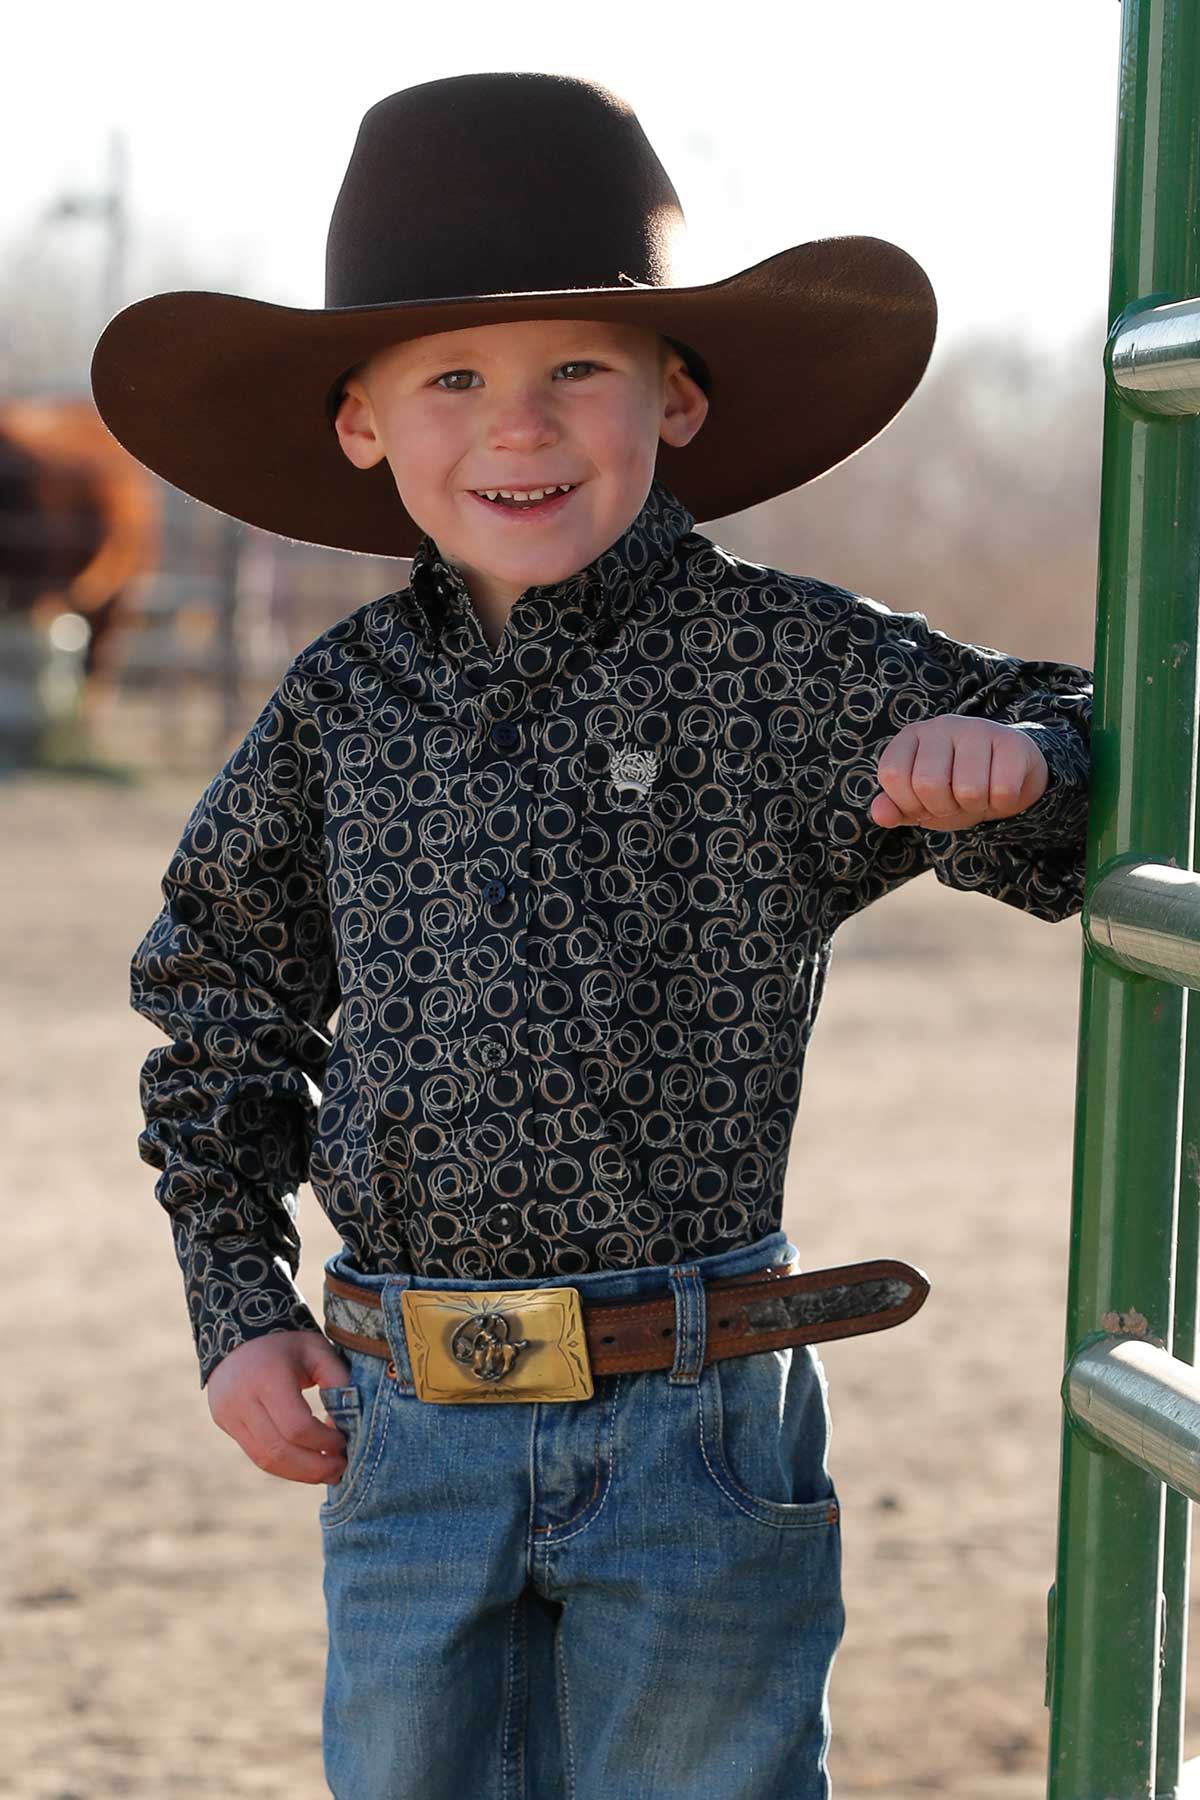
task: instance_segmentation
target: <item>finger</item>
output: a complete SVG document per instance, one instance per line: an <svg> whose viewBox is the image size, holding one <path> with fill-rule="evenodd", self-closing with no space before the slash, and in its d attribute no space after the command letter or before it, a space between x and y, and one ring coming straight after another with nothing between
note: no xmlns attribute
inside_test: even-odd
<svg viewBox="0 0 1200 1800"><path fill-rule="evenodd" d="M994 736L989 732L958 738L954 745L952 779L953 798L962 813L978 820L988 812L990 801L990 785Z"/></svg>
<svg viewBox="0 0 1200 1800"><path fill-rule="evenodd" d="M301 1340L301 1363L306 1379L300 1384L303 1389L317 1384L326 1387L351 1385L353 1374L346 1361L345 1355L324 1333L309 1332Z"/></svg>
<svg viewBox="0 0 1200 1800"><path fill-rule="evenodd" d="M1022 807L1022 790L1029 772L1030 760L1026 746L1027 741L1018 734L1005 735L994 742L989 788L989 812L993 818L1007 817Z"/></svg>
<svg viewBox="0 0 1200 1800"><path fill-rule="evenodd" d="M951 786L954 751L953 737L948 733L926 733L921 738L912 770L911 783L922 820L947 821L958 817L959 810L955 804Z"/></svg>
<svg viewBox="0 0 1200 1800"><path fill-rule="evenodd" d="M339 1481L345 1468L345 1444L332 1454L318 1458L321 1474L313 1474L312 1451L293 1451L289 1454L280 1454L285 1442L270 1423L270 1416L258 1400L251 1400L242 1411L216 1419L216 1423L237 1445L249 1460L260 1468L296 1481L326 1480Z"/></svg>
<svg viewBox="0 0 1200 1800"><path fill-rule="evenodd" d="M350 1385L353 1380L352 1370L342 1361L333 1362L322 1358L319 1364L310 1367L307 1372L310 1378L304 1383L305 1388L316 1385L325 1387L344 1386Z"/></svg>
<svg viewBox="0 0 1200 1800"><path fill-rule="evenodd" d="M345 1462L345 1445L335 1427L321 1425L310 1412L311 1425L319 1432L328 1432L337 1444L330 1444L330 1454L324 1455L317 1449L294 1442L279 1428L268 1407L261 1399L255 1399L247 1416L250 1443L242 1445L259 1468L283 1479L314 1483L335 1481Z"/></svg>
<svg viewBox="0 0 1200 1800"><path fill-rule="evenodd" d="M300 1393L288 1387L280 1387L273 1384L262 1394L262 1401L279 1435L302 1449L339 1453L344 1445L344 1434L326 1418L318 1418Z"/></svg>

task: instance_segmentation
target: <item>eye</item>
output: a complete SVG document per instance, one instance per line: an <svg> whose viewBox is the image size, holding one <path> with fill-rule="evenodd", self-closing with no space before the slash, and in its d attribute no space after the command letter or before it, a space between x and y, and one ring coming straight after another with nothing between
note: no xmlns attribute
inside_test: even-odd
<svg viewBox="0 0 1200 1800"><path fill-rule="evenodd" d="M459 375L470 376L474 375L476 371L464 369L445 372L435 379L432 385L441 385L452 380ZM600 366L594 362L586 361L574 361L559 365L559 369L594 369ZM467 388L457 387L443 388L443 391L469 391L469 383Z"/></svg>

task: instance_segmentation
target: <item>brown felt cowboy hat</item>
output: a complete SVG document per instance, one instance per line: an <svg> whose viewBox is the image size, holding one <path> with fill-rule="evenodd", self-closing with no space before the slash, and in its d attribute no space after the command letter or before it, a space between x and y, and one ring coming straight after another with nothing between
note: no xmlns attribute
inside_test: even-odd
<svg viewBox="0 0 1200 1800"><path fill-rule="evenodd" d="M386 461L360 471L345 457L332 425L345 375L370 354L403 338L513 320L583 318L643 326L672 340L710 400L702 430L683 448L660 444L655 473L700 521L728 516L813 480L877 436L908 400L927 366L936 333L936 302L926 273L908 253L874 236L846 236L805 242L715 283L672 285L672 259L686 226L676 191L628 104L598 82L546 73L500 72L435 79L382 98L363 118L328 230L324 309L302 309L217 292L176 291L141 299L113 315L97 342L90 369L95 403L110 431L136 458L184 492L240 520L295 540L365 553L410 557L423 533L402 504Z"/></svg>

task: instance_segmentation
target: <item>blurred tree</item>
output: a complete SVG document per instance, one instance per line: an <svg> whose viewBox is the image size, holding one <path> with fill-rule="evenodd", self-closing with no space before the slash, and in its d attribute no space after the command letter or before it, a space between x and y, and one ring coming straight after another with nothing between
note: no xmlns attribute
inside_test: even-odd
<svg viewBox="0 0 1200 1800"><path fill-rule="evenodd" d="M53 394L90 395L90 362L95 343L107 321L104 298L103 262L95 223L72 221L69 229L54 219L40 218L10 234L0 247L0 398ZM123 305L142 295L173 290L202 289L233 292L245 291L246 271L235 264L218 268L206 259L202 265L179 240L161 229L150 237L144 229L135 236L125 265L129 291Z"/></svg>
<svg viewBox="0 0 1200 1800"><path fill-rule="evenodd" d="M933 625L972 642L1093 665L1104 388L1102 317L1056 352L986 335L935 348L926 376L904 409L879 437L824 477L711 530L711 534L756 561L835 582L898 610L922 610Z"/></svg>

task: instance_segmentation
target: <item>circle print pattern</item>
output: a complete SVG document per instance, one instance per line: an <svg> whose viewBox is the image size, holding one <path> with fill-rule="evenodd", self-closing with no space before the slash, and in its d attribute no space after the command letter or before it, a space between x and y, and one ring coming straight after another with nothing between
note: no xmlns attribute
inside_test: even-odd
<svg viewBox="0 0 1200 1800"><path fill-rule="evenodd" d="M844 588L748 563L704 537L674 495L656 482L632 525L592 565L566 580L522 593L495 653L487 646L461 575L424 539L405 588L359 608L300 652L237 750L198 800L164 878L164 906L132 958L132 1004L171 1038L143 1063L141 1156L163 1172L155 1190L171 1218L203 1375L244 1338L279 1328L320 1328L296 1287L295 1191L306 1177L359 1268L468 1279L525 1278L683 1261L749 1243L780 1226L788 1149L835 930L851 914L922 871L1052 920L1081 908L1091 686L1087 670L964 644ZM906 721L949 710L986 716L1031 732L1052 771L1045 796L1023 814L955 835L879 828L869 816L879 755Z"/></svg>

